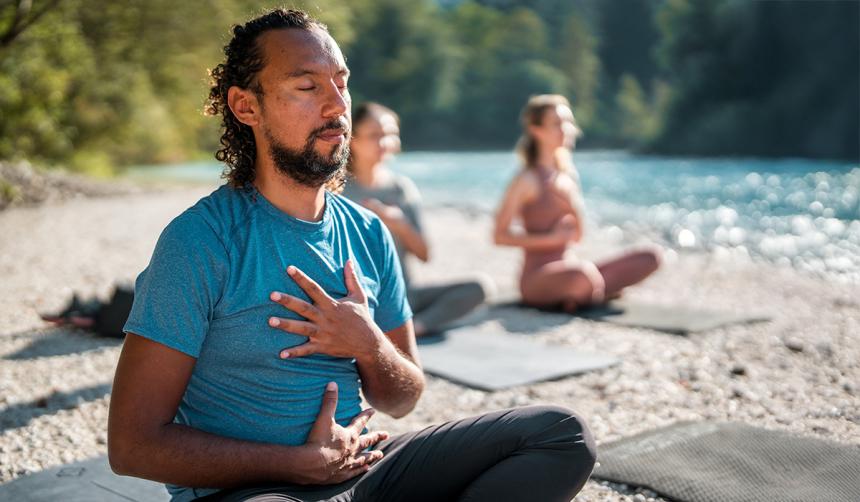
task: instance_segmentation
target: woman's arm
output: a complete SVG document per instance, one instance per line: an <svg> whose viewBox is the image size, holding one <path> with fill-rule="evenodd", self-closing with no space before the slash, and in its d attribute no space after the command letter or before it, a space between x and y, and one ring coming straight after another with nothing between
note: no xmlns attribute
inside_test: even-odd
<svg viewBox="0 0 860 502"><path fill-rule="evenodd" d="M559 178L562 184L561 189L568 194L567 202L569 206L570 213L574 219L573 222L574 226L573 233L572 242L577 242L581 241L584 231L584 219L585 215L584 206L584 198L578 181L579 177L574 170L573 175L564 175Z"/></svg>
<svg viewBox="0 0 860 502"><path fill-rule="evenodd" d="M426 262L429 260L429 247L427 241L419 230L411 223L402 209L396 206L385 204L376 199L368 199L363 201L363 205L379 216L382 221L393 235L404 247L407 251L415 256L421 261Z"/></svg>
<svg viewBox="0 0 860 502"><path fill-rule="evenodd" d="M529 250L543 250L554 249L564 245L573 237L573 232L569 225L558 225L550 232L543 234L530 234L511 231L511 225L515 217L520 216L523 206L537 196L538 188L533 177L527 172L521 172L511 183L506 192L501 205L496 215L493 238L496 245L520 247Z"/></svg>

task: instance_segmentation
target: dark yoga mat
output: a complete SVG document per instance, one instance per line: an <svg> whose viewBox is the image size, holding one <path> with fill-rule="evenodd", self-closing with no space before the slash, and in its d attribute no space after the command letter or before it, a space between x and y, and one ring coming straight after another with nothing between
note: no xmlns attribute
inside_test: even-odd
<svg viewBox="0 0 860 502"><path fill-rule="evenodd" d="M599 464L592 475L597 478L651 489L673 500L687 502L812 502L844 502L860 500L860 446L853 446L735 423L687 422L648 432L599 447Z"/></svg>
<svg viewBox="0 0 860 502"><path fill-rule="evenodd" d="M703 331L729 325L765 321L770 320L769 316L763 314L750 312L735 312L689 308L682 306L668 306L619 300L611 302L605 306L585 309L576 314L580 317L634 327L642 327L677 334L685 334Z"/></svg>
<svg viewBox="0 0 860 502"><path fill-rule="evenodd" d="M567 347L550 346L530 338L526 335L515 335L502 331L478 331L468 327L449 330L440 336L419 338L419 350L421 361L426 372L466 386L489 391L554 379L607 367L617 363L618 359L611 355L580 352Z"/></svg>
<svg viewBox="0 0 860 502"><path fill-rule="evenodd" d="M106 457L99 457L89 460L51 469L17 479L0 486L0 501L43 502L96 502L164 502L170 498L163 484L131 477L119 476L111 471Z"/></svg>
<svg viewBox="0 0 860 502"><path fill-rule="evenodd" d="M733 324L757 322L770 320L770 316L754 312L734 312L691 308L679 305L670 306L623 300L616 300L605 305L585 308L571 315L591 320L602 321L625 326L646 328L681 335L708 330ZM509 301L497 305L497 307L532 308L517 301ZM550 312L561 312L553 309L544 309Z"/></svg>

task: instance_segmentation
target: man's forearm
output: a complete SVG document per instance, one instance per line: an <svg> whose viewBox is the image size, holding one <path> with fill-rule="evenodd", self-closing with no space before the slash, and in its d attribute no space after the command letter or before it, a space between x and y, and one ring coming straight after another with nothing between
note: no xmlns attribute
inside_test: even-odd
<svg viewBox="0 0 860 502"><path fill-rule="evenodd" d="M418 365L400 352L386 336L380 334L378 347L367 355L357 358L357 363L362 382L362 388L369 403L376 409L394 417L399 418L409 413L415 406L424 388L424 374Z"/></svg>
<svg viewBox="0 0 860 502"><path fill-rule="evenodd" d="M181 486L201 488L228 488L253 483L265 483L274 482L304 484L316 482L313 469L320 461L319 454L304 446L288 446L239 440L211 434L181 424L166 424L150 434L125 431L122 438L111 437L109 447L110 464L117 474L133 476Z"/></svg>

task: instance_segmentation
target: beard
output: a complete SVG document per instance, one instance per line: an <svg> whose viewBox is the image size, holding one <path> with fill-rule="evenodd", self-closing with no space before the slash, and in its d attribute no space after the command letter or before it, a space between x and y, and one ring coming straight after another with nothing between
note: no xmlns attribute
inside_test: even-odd
<svg viewBox="0 0 860 502"><path fill-rule="evenodd" d="M304 147L300 150L293 149L282 144L275 139L268 129L264 132L269 143L269 155L278 171L300 184L313 188L317 188L336 178L343 178L347 162L349 158L349 141L333 146L330 152L326 155L318 153L314 147L316 138L323 133L334 130L343 130L345 136L349 139L349 129L341 122L335 120L328 123L310 133Z"/></svg>

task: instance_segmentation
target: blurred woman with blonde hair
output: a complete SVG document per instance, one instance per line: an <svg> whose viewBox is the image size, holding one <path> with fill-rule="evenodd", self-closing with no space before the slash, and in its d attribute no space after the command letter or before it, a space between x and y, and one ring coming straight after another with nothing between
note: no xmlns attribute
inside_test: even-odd
<svg viewBox="0 0 860 502"><path fill-rule="evenodd" d="M541 308L559 308L571 312L583 307L602 303L619 294L622 289L643 280L659 267L659 254L653 250L629 252L615 259L595 264L566 254L568 247L582 239L584 210L578 175L572 161L571 153L577 137L581 135L568 100L561 95L540 95L531 97L521 114L523 133L517 146L524 167L514 178L507 189L495 219L494 240L496 244L524 248L524 260L520 278L520 290L524 304ZM511 228L515 219L520 219L524 231L518 232Z"/></svg>

